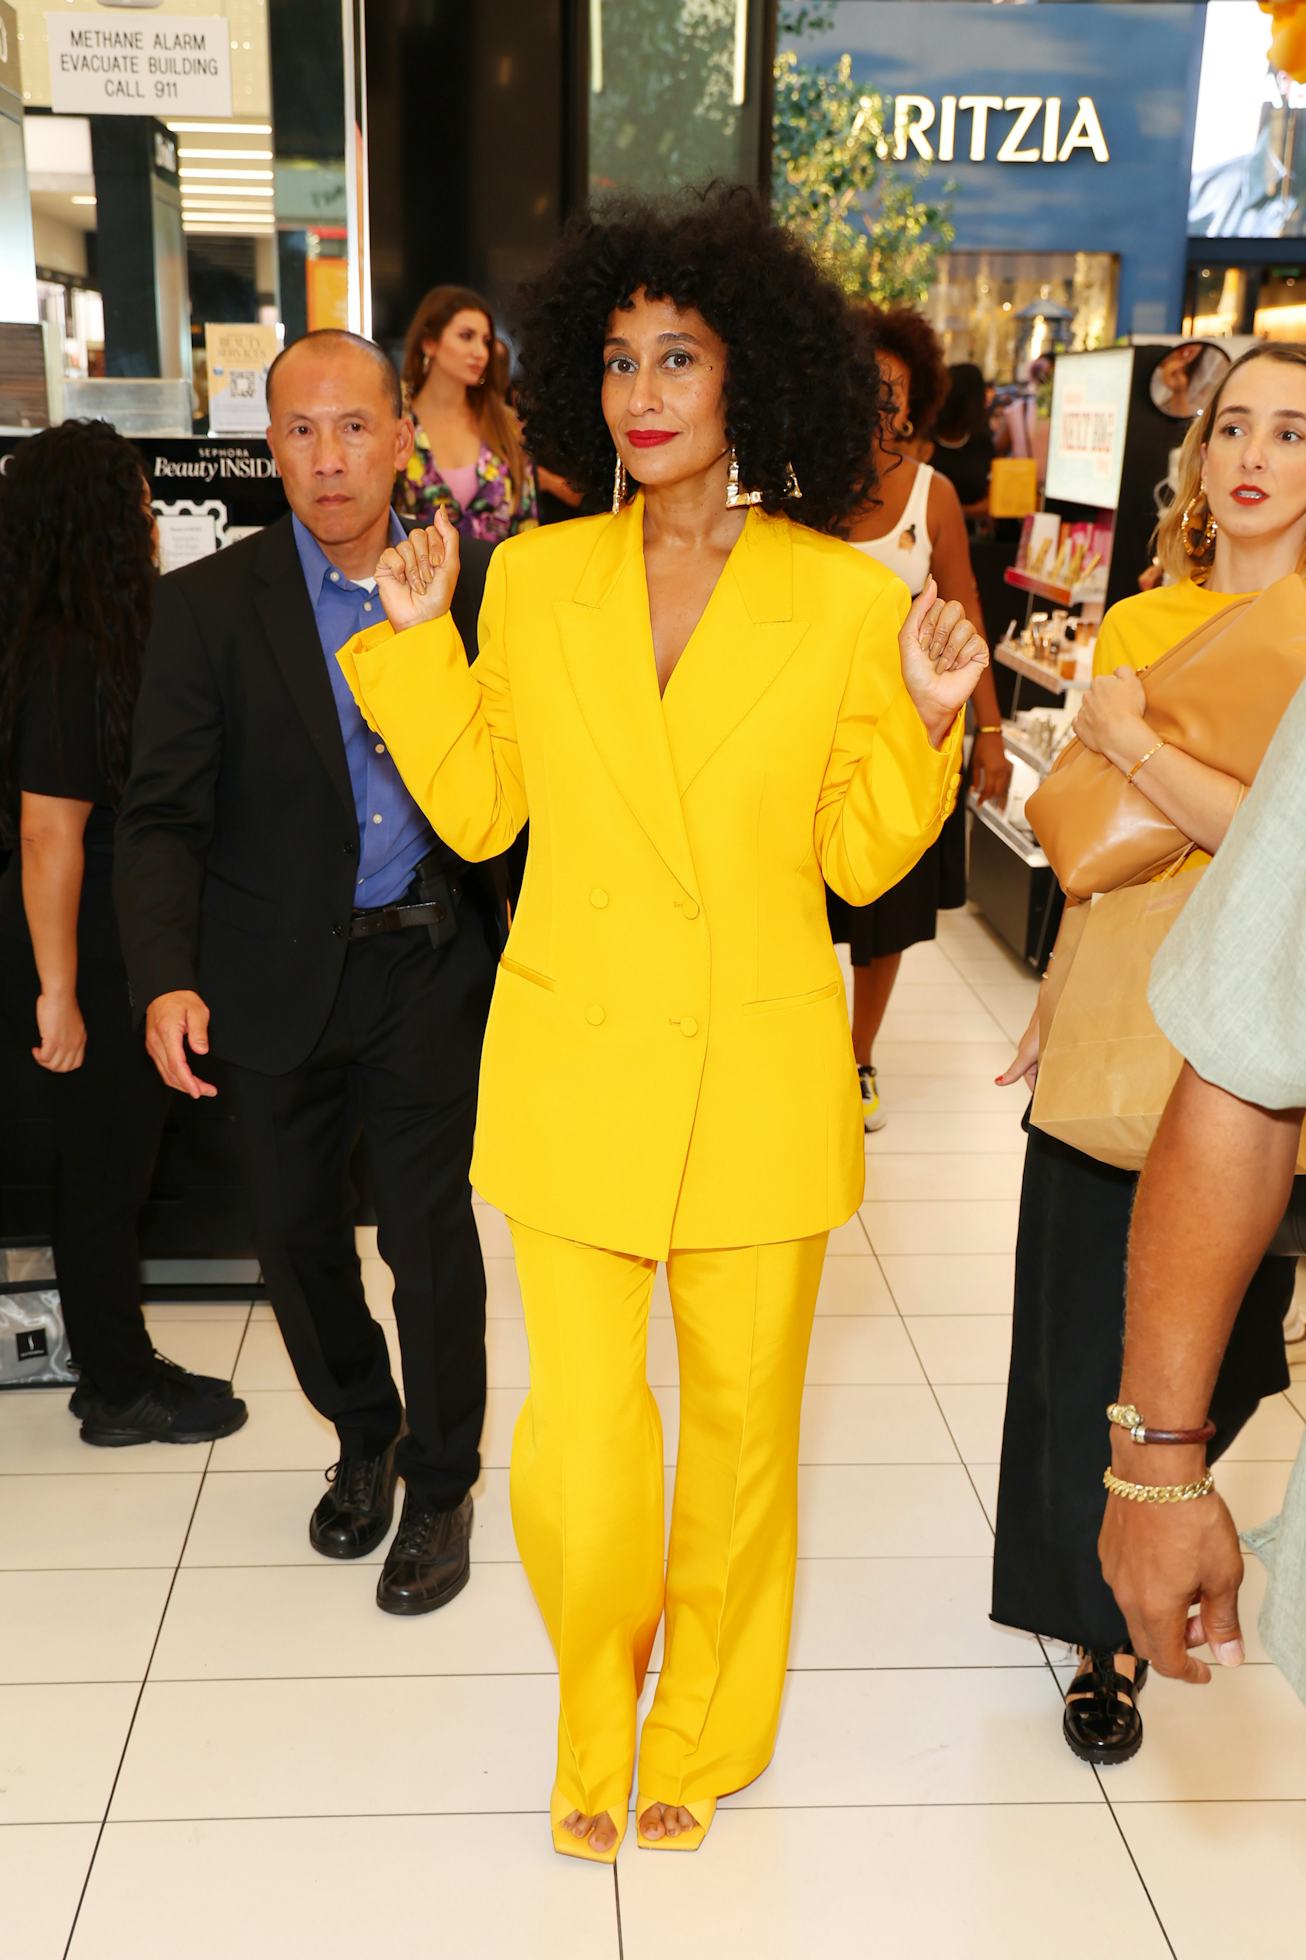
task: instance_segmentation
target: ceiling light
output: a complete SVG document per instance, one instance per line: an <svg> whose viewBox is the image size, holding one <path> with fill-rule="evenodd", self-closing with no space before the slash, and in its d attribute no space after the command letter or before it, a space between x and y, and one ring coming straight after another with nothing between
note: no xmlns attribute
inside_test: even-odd
<svg viewBox="0 0 1306 1960"><path fill-rule="evenodd" d="M220 184L193 186L182 184L182 202L209 198L226 199L247 199L271 203L274 195L272 186L260 187L236 184Z"/></svg>
<svg viewBox="0 0 1306 1960"><path fill-rule="evenodd" d="M272 212L250 212L243 210L219 210L182 211L182 222L186 226L220 221L242 227L249 225L261 225L272 226L276 221Z"/></svg>
<svg viewBox="0 0 1306 1960"><path fill-rule="evenodd" d="M240 148L219 149L215 148L197 148L182 146L178 150L179 157L183 159L250 160L273 160L274 152L270 149Z"/></svg>
<svg viewBox="0 0 1306 1960"><path fill-rule="evenodd" d="M271 135L271 125L267 123L248 123L215 121L169 120L168 127L174 132L180 134L244 134Z"/></svg>
<svg viewBox="0 0 1306 1960"><path fill-rule="evenodd" d="M183 165L179 173L183 180L244 180L271 183L274 179L274 172L269 169L248 169L236 168L222 169L202 167L198 168Z"/></svg>

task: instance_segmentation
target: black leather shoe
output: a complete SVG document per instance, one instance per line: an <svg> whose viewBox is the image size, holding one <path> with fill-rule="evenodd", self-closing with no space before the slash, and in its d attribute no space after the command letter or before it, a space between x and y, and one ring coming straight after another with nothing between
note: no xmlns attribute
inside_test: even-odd
<svg viewBox="0 0 1306 1960"><path fill-rule="evenodd" d="M364 1557L383 1542L393 1519L395 1487L395 1446L393 1442L378 1455L346 1454L326 1472L330 1487L311 1516L309 1531L311 1545L324 1556L345 1560Z"/></svg>
<svg viewBox="0 0 1306 1960"><path fill-rule="evenodd" d="M191 1372L154 1349L153 1364L156 1374L172 1382L187 1393L208 1398L229 1398L234 1394L231 1380ZM70 1413L83 1418L95 1400L100 1398L94 1384L83 1377L72 1392L68 1405Z"/></svg>
<svg viewBox="0 0 1306 1960"><path fill-rule="evenodd" d="M248 1414L245 1402L231 1395L205 1396L196 1394L161 1375L130 1404L111 1404L93 1392L84 1408L80 1433L82 1441L98 1447L121 1447L152 1442L185 1444L209 1442L230 1435L243 1426Z"/></svg>
<svg viewBox="0 0 1306 1960"><path fill-rule="evenodd" d="M466 1585L470 1576L470 1540L473 1518L473 1501L469 1494L454 1511L437 1511L426 1501L410 1492L406 1495L400 1526L388 1552L377 1590L377 1605L384 1611L399 1615L416 1615L434 1611L452 1600Z"/></svg>
<svg viewBox="0 0 1306 1960"><path fill-rule="evenodd" d="M1062 1728L1069 1748L1081 1760L1099 1766L1111 1766L1128 1761L1139 1752L1143 1739L1143 1726L1136 1702L1150 1671L1146 1660L1136 1662L1136 1677L1132 1680L1117 1668L1115 1652L1093 1650L1084 1655L1086 1666L1075 1678L1067 1692Z"/></svg>

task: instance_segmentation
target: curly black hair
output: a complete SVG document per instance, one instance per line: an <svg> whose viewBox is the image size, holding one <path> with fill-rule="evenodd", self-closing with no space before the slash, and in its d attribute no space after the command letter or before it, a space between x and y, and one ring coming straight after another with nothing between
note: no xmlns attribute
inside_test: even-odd
<svg viewBox="0 0 1306 1960"><path fill-rule="evenodd" d="M140 685L141 665L151 617L155 576L153 524L145 505L146 481L139 452L106 422L71 420L25 439L14 452L0 478L0 829L8 837L17 807L16 766L18 720L38 639L52 625L73 629L90 643L95 662L102 715L102 759L109 795L115 802L127 778L132 715Z"/></svg>
<svg viewBox="0 0 1306 1960"><path fill-rule="evenodd" d="M930 434L949 393L950 377L941 342L925 318L909 307L882 308L866 303L862 312L874 346L902 361L908 375L908 413L916 434L923 436Z"/></svg>
<svg viewBox="0 0 1306 1960"><path fill-rule="evenodd" d="M760 491L762 506L822 531L836 530L872 499L876 482L871 453L878 427L892 409L873 355L844 296L797 239L777 225L755 192L717 184L667 200L618 199L571 220L544 274L520 295L520 401L529 449L538 462L564 476L585 495L586 507L604 507L612 495L614 448L601 409L604 343L611 317L640 291L699 312L729 350L725 389L726 438L736 449L742 482ZM784 492L791 464L803 497L786 503Z"/></svg>

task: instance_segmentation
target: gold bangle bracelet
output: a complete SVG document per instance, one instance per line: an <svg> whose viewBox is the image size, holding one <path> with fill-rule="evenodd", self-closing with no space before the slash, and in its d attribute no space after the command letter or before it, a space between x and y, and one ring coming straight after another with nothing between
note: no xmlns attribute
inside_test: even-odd
<svg viewBox="0 0 1306 1960"><path fill-rule="evenodd" d="M1130 1501L1149 1503L1171 1503L1192 1501L1213 1493L1215 1487L1213 1473L1209 1468L1204 1477L1199 1480L1183 1485L1157 1485L1133 1483L1120 1478L1108 1467L1103 1474L1103 1485L1110 1494Z"/></svg>
<svg viewBox="0 0 1306 1960"><path fill-rule="evenodd" d="M978 735L1001 735L1005 732L1002 724L996 725L980 725L976 731Z"/></svg>
<svg viewBox="0 0 1306 1960"><path fill-rule="evenodd" d="M1126 783L1132 784L1137 775L1150 760L1163 749L1169 745L1167 740L1163 739L1159 741L1140 758L1126 774Z"/></svg>

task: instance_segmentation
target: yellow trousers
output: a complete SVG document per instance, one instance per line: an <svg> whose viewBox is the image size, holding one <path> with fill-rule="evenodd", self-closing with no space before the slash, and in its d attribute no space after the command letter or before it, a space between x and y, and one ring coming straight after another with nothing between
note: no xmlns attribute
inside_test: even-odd
<svg viewBox="0 0 1306 1960"><path fill-rule="evenodd" d="M681 1391L680 1436L669 1552L665 1554L663 1447L659 1412L646 1380L646 1338L655 1263L554 1237L511 1223L530 1348L530 1390L515 1431L511 1478L512 1511L520 1554L558 1657L561 1698L556 1795L585 1814L626 1814L635 1762L636 1708L659 1621L666 1612L665 1657L640 1746L639 1789L652 1801L686 1804L739 1789L761 1773L773 1752L787 1659L796 1560L798 1448L803 1378L827 1235L748 1249L672 1251L667 1266L678 1350Z"/></svg>

